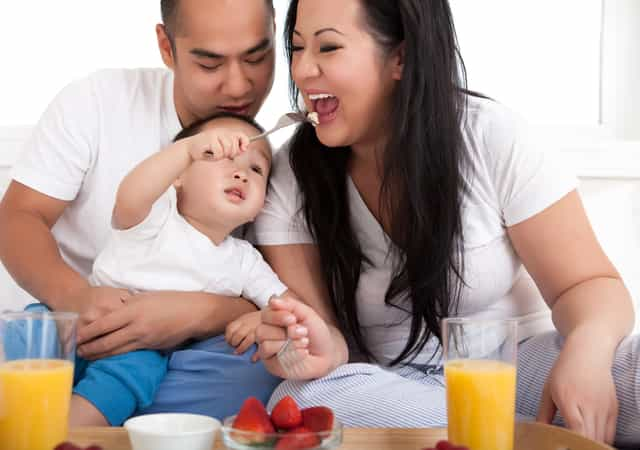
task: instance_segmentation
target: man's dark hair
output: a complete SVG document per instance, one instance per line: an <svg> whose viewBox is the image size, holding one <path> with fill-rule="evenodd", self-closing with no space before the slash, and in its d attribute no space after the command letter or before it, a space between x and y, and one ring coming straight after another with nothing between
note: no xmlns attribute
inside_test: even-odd
<svg viewBox="0 0 640 450"><path fill-rule="evenodd" d="M263 133L265 131L263 127L258 124L255 120L247 116L242 115L230 112L218 112L197 121L185 128L176 135L173 141L175 142L182 139L193 136L201 132L203 127L208 123L215 120L227 118L230 118L245 122L255 128L259 133Z"/></svg>
<svg viewBox="0 0 640 450"><path fill-rule="evenodd" d="M180 0L161 0L161 13L162 21L165 27L166 32L172 42L178 29L178 9ZM274 13L273 0L265 0L272 14Z"/></svg>
<svg viewBox="0 0 640 450"><path fill-rule="evenodd" d="M161 15L163 24L164 24L167 35L171 38L173 38L175 31L176 26L177 12L179 0L161 0Z"/></svg>

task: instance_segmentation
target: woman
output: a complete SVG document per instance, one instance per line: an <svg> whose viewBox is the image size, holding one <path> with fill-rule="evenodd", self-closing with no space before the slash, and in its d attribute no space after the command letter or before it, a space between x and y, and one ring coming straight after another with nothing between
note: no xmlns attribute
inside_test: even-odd
<svg viewBox="0 0 640 450"><path fill-rule="evenodd" d="M634 393L637 371L636 340L619 345L633 327L634 315L629 293L595 238L576 190L576 183L529 143L518 121L500 104L466 91L450 9L446 0L292 0L285 30L295 97L319 115L319 127L301 126L286 149L277 154L267 206L256 223L257 240L266 258L285 284L303 300L280 299L264 312L258 332L259 354L272 373L287 377L275 356L289 335L306 355L302 371L279 387L271 401L290 393L302 404L327 404L349 426L436 426L446 424L446 403L439 353L442 338L439 324L442 317L519 317L521 325L517 413L551 422L557 409L568 427L596 440L638 443L640 424ZM534 279L546 303L522 294L522 265ZM544 333L550 307L556 331Z"/></svg>

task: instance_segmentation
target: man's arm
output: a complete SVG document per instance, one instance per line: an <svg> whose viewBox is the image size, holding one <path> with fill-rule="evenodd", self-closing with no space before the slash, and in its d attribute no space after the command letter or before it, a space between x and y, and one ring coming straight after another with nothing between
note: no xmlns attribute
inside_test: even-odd
<svg viewBox="0 0 640 450"><path fill-rule="evenodd" d="M229 297L201 292L179 292L164 291L140 293L128 299L125 306L93 322L78 332L79 354L88 359L98 359L139 349L170 349L190 339L200 340L223 334L227 324L247 313L256 311L256 307L250 302L239 297Z"/></svg>
<svg viewBox="0 0 640 450"><path fill-rule="evenodd" d="M61 215L69 202L56 199L40 193L20 183L12 181L8 188L0 205L0 258L9 272L20 286L52 309L72 309L68 303L72 292L88 287L87 281L67 264L61 256L56 242L51 232L52 227Z"/></svg>

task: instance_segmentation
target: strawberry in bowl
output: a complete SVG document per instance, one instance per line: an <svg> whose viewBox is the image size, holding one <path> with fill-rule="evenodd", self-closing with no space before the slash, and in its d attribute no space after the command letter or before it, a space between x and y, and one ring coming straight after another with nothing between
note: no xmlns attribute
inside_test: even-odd
<svg viewBox="0 0 640 450"><path fill-rule="evenodd" d="M336 448L342 441L342 427L330 408L323 406L318 406L300 409L293 398L286 396L278 402L269 414L263 404L257 399L253 397L246 399L237 415L226 418L223 423L222 432L223 441L227 449L238 450L272 449L279 450L297 450L330 449Z"/></svg>
<svg viewBox="0 0 640 450"><path fill-rule="evenodd" d="M426 448L422 450L469 450L467 447L463 446L457 446L445 440L441 440L443 441L440 441L436 444L435 448Z"/></svg>

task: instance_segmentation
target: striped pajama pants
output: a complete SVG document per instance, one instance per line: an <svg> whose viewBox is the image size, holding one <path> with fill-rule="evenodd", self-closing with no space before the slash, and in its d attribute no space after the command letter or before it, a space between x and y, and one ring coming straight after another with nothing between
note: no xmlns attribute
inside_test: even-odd
<svg viewBox="0 0 640 450"><path fill-rule="evenodd" d="M286 381L280 384L270 399L269 410L280 399L286 395L294 397L300 406L326 405L332 408L341 422L347 427L395 427L404 428L445 427L447 423L444 377L441 367L427 366L407 366L388 370L372 364L352 363L338 368L325 377L310 381ZM530 338L519 345L516 413L521 420L535 419L544 384L561 348L563 338L555 331ZM616 443L621 445L640 444L640 377L639 356L640 336L633 336L622 342L617 351L612 371L616 386L619 408ZM562 426L563 420L558 414L554 422Z"/></svg>

